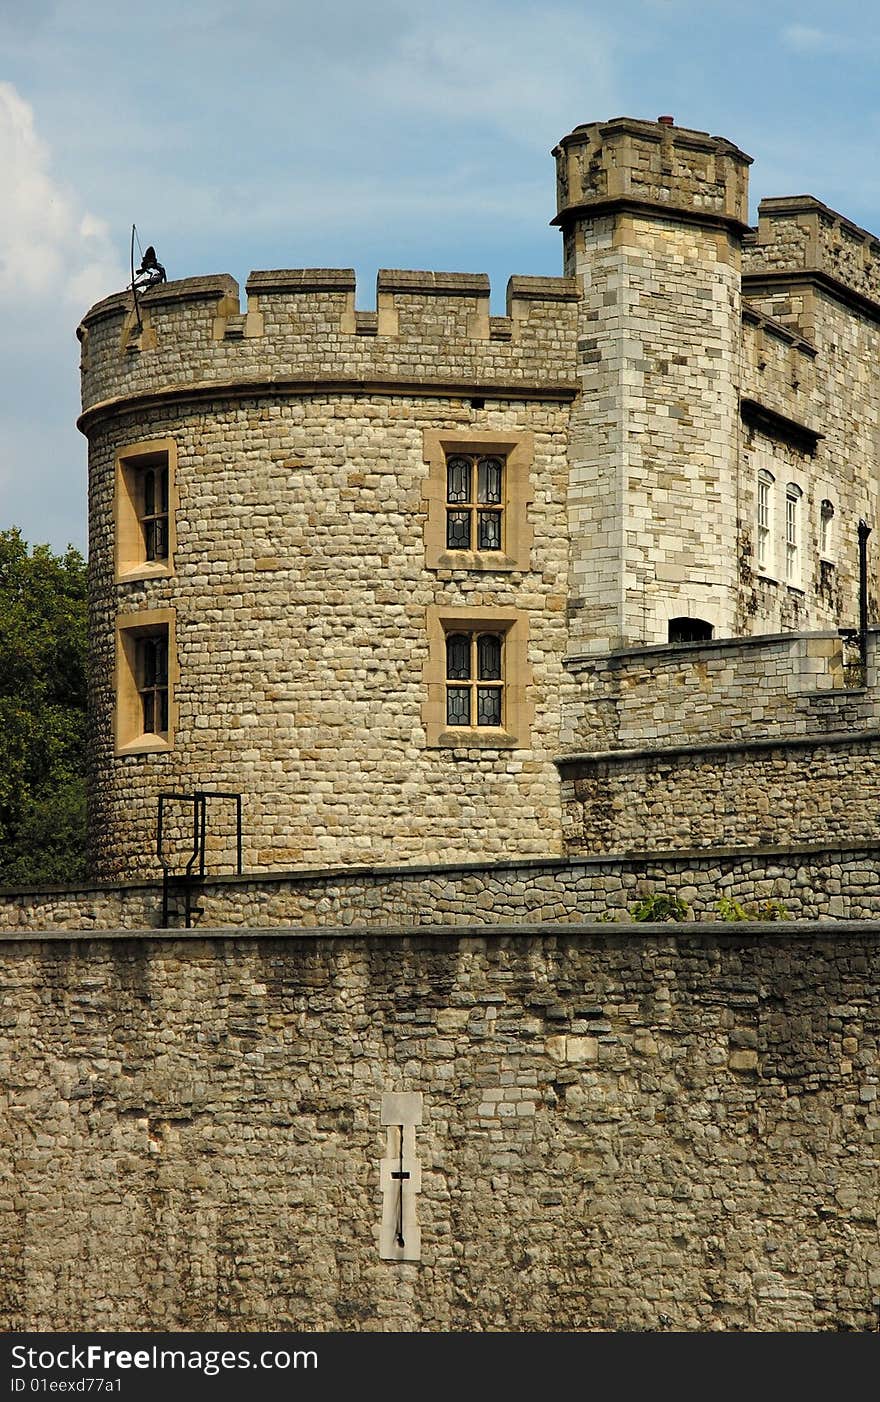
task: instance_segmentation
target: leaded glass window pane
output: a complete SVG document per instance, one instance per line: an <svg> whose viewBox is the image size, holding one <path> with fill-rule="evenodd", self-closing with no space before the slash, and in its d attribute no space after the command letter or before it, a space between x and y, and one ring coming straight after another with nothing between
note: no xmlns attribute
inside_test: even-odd
<svg viewBox="0 0 880 1402"><path fill-rule="evenodd" d="M469 459L462 457L450 457L447 464L447 501L464 503L470 501L471 463Z"/></svg>
<svg viewBox="0 0 880 1402"><path fill-rule="evenodd" d="M166 650L164 640L159 638L152 638L144 640L144 684L147 688L163 684L166 680L167 666Z"/></svg>
<svg viewBox="0 0 880 1402"><path fill-rule="evenodd" d="M447 637L446 647L447 657L447 678L455 680L468 680L471 675L470 636L465 634L452 634Z"/></svg>
<svg viewBox="0 0 880 1402"><path fill-rule="evenodd" d="M144 539L145 557L148 561L168 559L168 472L167 467L145 469L142 475L143 508L141 518Z"/></svg>
<svg viewBox="0 0 880 1402"><path fill-rule="evenodd" d="M478 484L477 499L479 503L494 504L501 504L502 498L502 463L500 459L487 457L479 459L478 468Z"/></svg>
<svg viewBox="0 0 880 1402"><path fill-rule="evenodd" d="M501 522L500 513L479 512L478 517L478 550L501 550Z"/></svg>
<svg viewBox="0 0 880 1402"><path fill-rule="evenodd" d="M501 680L501 639L498 635L488 634L479 635L477 643L477 675L480 680Z"/></svg>
<svg viewBox="0 0 880 1402"><path fill-rule="evenodd" d="M471 689L467 687L448 687L447 692L447 724L451 726L470 726L470 703Z"/></svg>
<svg viewBox="0 0 880 1402"><path fill-rule="evenodd" d="M495 687L489 688L477 687L477 725L482 726L501 726L501 687Z"/></svg>
<svg viewBox="0 0 880 1402"><path fill-rule="evenodd" d="M471 521L471 513L467 511L448 511L447 516L447 548L454 549L470 549Z"/></svg>
<svg viewBox="0 0 880 1402"><path fill-rule="evenodd" d="M138 665L143 716L143 728L145 733L163 733L168 731L168 642L165 635L157 637L143 637L138 644Z"/></svg>

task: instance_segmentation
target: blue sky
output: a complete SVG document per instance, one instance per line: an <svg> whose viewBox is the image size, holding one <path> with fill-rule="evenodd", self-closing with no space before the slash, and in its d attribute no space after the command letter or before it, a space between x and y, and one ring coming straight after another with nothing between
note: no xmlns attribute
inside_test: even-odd
<svg viewBox="0 0 880 1402"><path fill-rule="evenodd" d="M489 272L497 312L510 273L553 274L560 272L560 236L548 226L554 212L553 144L577 123L625 115L653 119L668 112L680 124L726 136L753 156L751 218L763 196L811 193L870 230L880 233L880 6L781 0L635 0L535 3L518 0L379 0L371 5L347 0L151 1L147 6L109 0L0 0L0 527L20 525L28 541L86 548L86 443L74 426L78 405L77 321L93 301L126 285L131 223L144 244L153 243L171 278L228 271L243 284L250 269L309 266L356 267L359 307L371 308L379 266Z"/></svg>

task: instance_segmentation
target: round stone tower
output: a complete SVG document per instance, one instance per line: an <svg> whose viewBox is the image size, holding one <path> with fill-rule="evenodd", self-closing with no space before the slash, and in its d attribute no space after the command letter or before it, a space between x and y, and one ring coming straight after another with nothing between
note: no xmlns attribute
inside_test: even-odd
<svg viewBox="0 0 880 1402"><path fill-rule="evenodd" d="M558 756L567 590L566 476L568 416L577 387L566 358L574 343L577 288L567 278L511 278L506 316L491 316L485 275L382 271L375 313L356 311L353 272L321 269L260 272L250 276L246 312L230 277L192 278L151 289L135 305L127 292L93 306L82 322L83 430L89 441L92 676L90 824L93 870L105 880L157 874L156 831L159 797L168 793L165 833L176 866L186 862L193 839L187 795L202 791L241 794L245 871L539 856L561 852ZM235 854L232 801L220 800L208 810L208 870L229 870Z"/></svg>

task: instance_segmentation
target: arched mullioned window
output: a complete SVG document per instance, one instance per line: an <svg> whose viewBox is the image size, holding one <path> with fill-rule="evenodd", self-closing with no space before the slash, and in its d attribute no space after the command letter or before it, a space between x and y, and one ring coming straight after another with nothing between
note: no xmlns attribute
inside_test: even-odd
<svg viewBox="0 0 880 1402"><path fill-rule="evenodd" d="M834 523L835 511L833 503L828 499L823 499L820 508L820 526L819 543L820 555L827 559L831 558L834 547Z"/></svg>
<svg viewBox="0 0 880 1402"><path fill-rule="evenodd" d="M772 474L766 469L762 469L758 472L757 483L757 520L756 543L756 561L759 572L770 573L773 567L773 496L775 480Z"/></svg>
<svg viewBox="0 0 880 1402"><path fill-rule="evenodd" d="M684 643L708 641L713 637L713 625L704 619L693 617L683 617L670 618L668 626L668 643Z"/></svg>
<svg viewBox="0 0 880 1402"><path fill-rule="evenodd" d="M801 581L801 513L803 492L798 485L790 482L786 487L785 510L785 575L787 583L797 587Z"/></svg>

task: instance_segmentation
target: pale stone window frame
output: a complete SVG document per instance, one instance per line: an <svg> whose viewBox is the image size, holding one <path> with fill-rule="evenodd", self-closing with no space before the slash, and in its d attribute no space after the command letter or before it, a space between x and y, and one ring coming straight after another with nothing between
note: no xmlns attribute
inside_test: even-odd
<svg viewBox="0 0 880 1402"><path fill-rule="evenodd" d="M115 461L114 517L114 560L116 581L121 582L167 576L174 574L174 557L176 549L177 475L177 445L172 438L162 438L142 441L123 446L117 451ZM142 525L143 512L142 501L144 475L147 470L163 465L167 467L168 483L167 557L157 560L148 560Z"/></svg>
<svg viewBox="0 0 880 1402"><path fill-rule="evenodd" d="M177 721L176 697L179 674L177 659L175 610L165 608L117 615L115 631L115 688L114 733L115 752L116 756L169 751L173 747ZM163 734L144 732L137 643L144 639L162 635L166 638L168 670L168 731Z"/></svg>
<svg viewBox="0 0 880 1402"><path fill-rule="evenodd" d="M423 497L429 505L425 531L426 568L431 569L462 569L497 572L529 569L533 530L528 519L528 508L533 499L531 468L534 460L534 435L531 430L498 432L477 430L449 431L424 430L423 457L429 468L423 487ZM447 545L447 457L456 454L478 456L495 456L503 459L503 550L449 549Z"/></svg>
<svg viewBox="0 0 880 1402"><path fill-rule="evenodd" d="M422 714L428 748L526 749L530 747L530 731L535 711L528 695L533 675L528 660L529 620L527 614L518 609L499 607L451 607L431 604L426 610L428 657L423 673L425 692ZM451 633L497 633L503 636L502 675L503 679L502 722L501 727L448 726L446 720L446 638Z"/></svg>
<svg viewBox="0 0 880 1402"><path fill-rule="evenodd" d="M757 472L756 539L756 562L758 573L771 578L775 577L775 514L776 478L767 466L762 465Z"/></svg>
<svg viewBox="0 0 880 1402"><path fill-rule="evenodd" d="M836 542L835 535L836 509L834 501L829 494L825 493L821 496L819 512L819 550L820 558L828 563L834 564L836 559Z"/></svg>
<svg viewBox="0 0 880 1402"><path fill-rule="evenodd" d="M796 481L788 481L785 490L785 581L788 586L795 589L802 589L803 569L803 512L804 490Z"/></svg>

